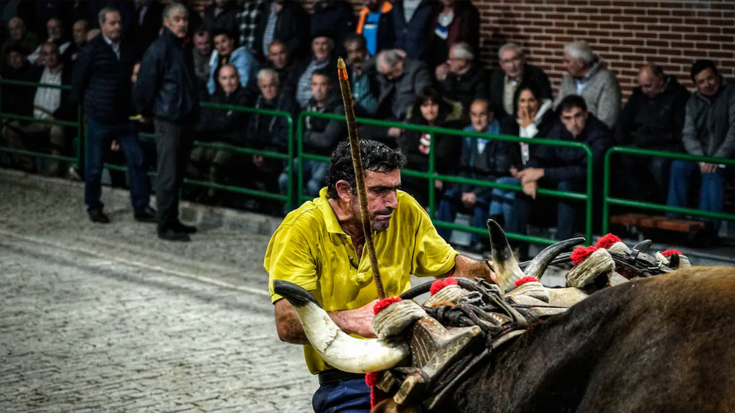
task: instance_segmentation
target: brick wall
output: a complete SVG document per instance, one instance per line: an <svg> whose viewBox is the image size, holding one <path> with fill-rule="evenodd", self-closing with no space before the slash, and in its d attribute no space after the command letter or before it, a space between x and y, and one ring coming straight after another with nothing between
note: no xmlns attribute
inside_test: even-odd
<svg viewBox="0 0 735 413"><path fill-rule="evenodd" d="M714 60L725 76L735 77L735 0L704 1L671 0L667 1L631 0L472 0L481 12L481 52L485 65L497 67L497 48L507 41L516 42L526 49L529 61L545 69L556 89L562 76L562 48L565 43L580 39L587 40L619 78L625 97L629 94L636 81L637 69L647 61L661 64L670 73L675 74L682 83L693 89L689 76L690 64L699 57ZM363 0L350 0L357 12L362 5ZM306 5L309 9L314 0L306 0Z"/></svg>

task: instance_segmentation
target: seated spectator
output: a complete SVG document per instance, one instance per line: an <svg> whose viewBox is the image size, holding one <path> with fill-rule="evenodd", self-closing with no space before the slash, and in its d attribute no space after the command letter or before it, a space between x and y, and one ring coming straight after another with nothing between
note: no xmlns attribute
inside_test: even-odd
<svg viewBox="0 0 735 413"><path fill-rule="evenodd" d="M308 53L306 33L310 33L309 28L310 17L303 8L301 2L281 0L273 0L266 4L263 14L259 18L255 41L259 60L263 61L268 56L270 43L275 40L280 40L286 44L294 59L304 59Z"/></svg>
<svg viewBox="0 0 735 413"><path fill-rule="evenodd" d="M513 97L518 87L522 84L535 84L544 99L552 99L552 92L551 85L547 76L543 70L527 62L522 49L514 43L506 43L498 51L500 67L493 71L490 81L490 100L495 112L495 118L503 125L507 117L514 119L515 112L513 108L514 102Z"/></svg>
<svg viewBox="0 0 735 413"><path fill-rule="evenodd" d="M162 2L149 0L135 0L133 14L131 31L130 35L136 59L141 59L145 51L153 42L157 38L162 27L163 11L163 7ZM193 26L194 22L190 20L189 27L199 27Z"/></svg>
<svg viewBox="0 0 735 413"><path fill-rule="evenodd" d="M207 84L207 89L210 95L215 93L216 85L214 80L217 75L220 68L225 65L231 65L237 68L239 77L240 84L244 87L258 70L258 63L246 48L242 47L235 49L235 40L232 33L222 29L213 32L214 46L215 50L212 54L210 61L210 75Z"/></svg>
<svg viewBox="0 0 735 413"><path fill-rule="evenodd" d="M567 96L575 94L584 98L590 113L606 124L612 130L618 118L621 107L621 93L619 84L615 74L604 66L601 58L595 55L586 41L576 41L565 45L564 50L564 65L567 71L562 80L555 102L556 107Z"/></svg>
<svg viewBox="0 0 735 413"><path fill-rule="evenodd" d="M691 93L672 75L666 75L661 67L656 65L643 65L637 77L639 86L634 89L622 111L615 130L616 144L638 148L665 151L682 152L681 134L684 124L686 104ZM619 189L626 198L662 203L666 199L669 171L671 160L666 158L622 155L618 157L622 165L620 169L628 179L619 179Z"/></svg>
<svg viewBox="0 0 735 413"><path fill-rule="evenodd" d="M682 135L682 141L687 154L732 159L735 149L735 85L720 75L714 63L709 60L697 60L691 68L691 77L697 88L686 105L685 120ZM723 197L725 181L732 175L733 167L714 163L673 160L669 184L668 206L687 207L691 179L693 175L701 175L701 183L699 209L703 211L723 212ZM715 229L719 228L719 221L705 218L701 220L713 222ZM669 216L679 216L674 213Z"/></svg>
<svg viewBox="0 0 735 413"><path fill-rule="evenodd" d="M36 34L28 31L25 23L20 17L14 17L8 21L8 29L10 36L3 42L2 51L2 56L8 56L10 46L19 45L25 50L29 52L35 50L40 43Z"/></svg>
<svg viewBox="0 0 735 413"><path fill-rule="evenodd" d="M347 128L344 120L333 120L309 116L304 119L303 151L306 153L325 156L329 156L340 139L344 139L347 134ZM329 74L320 69L313 72L311 81L312 97L304 110L310 112L326 113L344 115L344 110L339 90ZM325 184L325 178L329 168L329 163L310 160L304 160L303 170L306 183L306 194L311 197L318 197L319 191ZM287 167L279 179L279 184L282 194L287 192L289 171ZM294 168L298 167L296 161L294 161Z"/></svg>
<svg viewBox="0 0 735 413"><path fill-rule="evenodd" d="M379 89L377 117L383 119L404 120L410 105L415 101L416 95L427 87L431 86L431 75L426 65L422 62L407 57L398 50L386 50L378 54L375 62L378 73L377 77ZM390 136L397 136L394 130Z"/></svg>
<svg viewBox="0 0 735 413"><path fill-rule="evenodd" d="M2 132L8 147L24 150L49 152L55 155L64 155L68 146L63 127L55 124L19 121L14 120L7 122ZM20 114L38 119L49 120L72 120L76 115L76 108L69 104L69 91L55 88L38 87L35 92L33 100L28 99L24 108L19 108ZM65 69L62 63L58 47L55 43L49 42L43 44L41 48L41 57L45 63L45 67L34 72L33 82L54 85L70 84L71 79L71 70ZM29 172L35 168L31 158L21 156L15 158L18 167ZM59 161L50 161L49 166L49 173L53 176L61 176L63 170Z"/></svg>
<svg viewBox="0 0 735 413"><path fill-rule="evenodd" d="M197 140L238 145L243 143L242 134L248 123L248 113L243 111L218 109L205 107L202 111L202 115L197 128ZM241 156L231 151L225 150L201 147L197 147L192 150L190 157L192 168L190 168L191 175L196 179L212 182L223 183L228 171L236 168L239 163ZM229 64L222 66L218 73L219 86L209 102L224 105L251 106L252 104L245 89L241 86L238 71L233 65ZM210 188L205 198L210 203L216 192Z"/></svg>
<svg viewBox="0 0 735 413"><path fill-rule="evenodd" d="M462 105L458 102L451 102L443 98L435 89L429 87L422 90L416 97L407 116L407 123L435 127L459 129L463 124L464 115ZM406 169L428 172L431 139L431 134L417 131L402 131L398 138L398 146L407 159ZM456 136L435 135L436 142L433 147L435 159L435 171L440 174L455 174L458 170L458 165L462 148L462 139ZM405 191L411 194L423 205L428 205L428 181L423 178L404 176L402 180L402 185ZM433 182L439 194L443 189L443 182L438 180Z"/></svg>
<svg viewBox="0 0 735 413"><path fill-rule="evenodd" d="M200 28L195 32L193 40L194 44L193 57L194 67L197 78L201 84L206 85L209 79L211 71L210 62L213 49L210 34L205 28Z"/></svg>
<svg viewBox="0 0 735 413"><path fill-rule="evenodd" d="M460 166L460 176L471 179L483 180L492 182L508 175L511 166L507 155L509 143L492 139L488 139L465 137L462 144L462 152ZM478 228L485 228L493 189L489 187L464 184L451 184L444 193L438 208L436 218L441 221L454 222L458 208L473 215L472 226ZM494 119L492 110L487 100L483 99L477 99L471 104L470 111L471 126L464 127L464 131L491 134L500 134L500 128L498 121ZM476 253L481 253L488 249L488 237L473 233L469 250ZM451 237L452 229L438 227L437 231L448 243Z"/></svg>
<svg viewBox="0 0 735 413"><path fill-rule="evenodd" d="M387 0L365 0L365 5L359 14L356 30L356 33L362 35L366 40L366 48L371 56L375 56L382 50L392 48L395 40L393 17L393 4Z"/></svg>
<svg viewBox="0 0 735 413"><path fill-rule="evenodd" d="M73 28L73 41L62 55L62 61L69 64L73 64L75 61L80 49L87 43L87 37L89 30L89 22L85 20L79 20L74 23Z"/></svg>
<svg viewBox="0 0 735 413"><path fill-rule="evenodd" d="M449 57L449 52L454 45L461 43L469 45L470 50L479 50L480 28L480 13L470 0L441 0L442 6L440 12L436 14L432 27L433 33L429 50L429 64L434 67L445 63Z"/></svg>
<svg viewBox="0 0 735 413"><path fill-rule="evenodd" d="M47 43L53 43L57 45L60 54L64 53L71 43L64 37L62 21L57 18L52 18L47 23L48 38ZM28 57L29 62L38 66L42 66L45 64L41 58L41 49L43 45L39 45Z"/></svg>
<svg viewBox="0 0 735 413"><path fill-rule="evenodd" d="M254 113L250 116L245 137L245 143L247 147L262 150L270 150L284 153L288 152L288 122L285 117L269 115L258 113ZM295 122L297 118L298 106L293 97L283 91L279 81L278 73L274 70L268 68L259 70L257 76L258 86L260 93L253 106L257 109L262 109L287 112L291 114ZM277 178L283 169L283 163L279 161L257 155L253 155L248 163L248 167L252 168L252 177L257 177L257 187L266 188L273 193L277 191Z"/></svg>
<svg viewBox="0 0 735 413"><path fill-rule="evenodd" d="M296 82L295 86L289 85L288 88L295 91L295 98L301 108L304 108L312 97L311 84L311 75L318 69L324 70L336 81L337 72L336 65L336 58L333 54L334 46L334 41L330 38L324 35L316 35L312 41L312 57L301 62L295 69L296 76L293 78Z"/></svg>
<svg viewBox="0 0 735 413"><path fill-rule="evenodd" d="M266 0L245 0L241 7L237 17L238 25L239 45L247 48L252 54L260 59L262 54L262 50L259 52L256 44L258 24L267 4Z"/></svg>
<svg viewBox="0 0 735 413"><path fill-rule="evenodd" d="M318 0L314 5L313 11L311 17L311 23L310 28L312 37L316 34L322 34L327 36L334 40L336 45L338 55L343 56L344 54L343 44L348 35L355 32L355 19L353 9L351 4L344 0Z"/></svg>
<svg viewBox="0 0 735 413"><path fill-rule="evenodd" d="M297 70L299 70L298 64L292 61L290 52L288 50L286 45L279 40L275 40L270 44L268 59L268 67L278 73L279 79L279 84L289 93L295 98L295 90L293 90L298 82L297 75L298 75Z"/></svg>
<svg viewBox="0 0 735 413"><path fill-rule="evenodd" d="M508 116L501 127L501 133L505 135L512 135L530 139L535 138L546 138L557 121L558 116L554 113L552 100L541 97L542 93L535 83L517 87L514 98L514 109L515 117ZM516 197L523 197L517 191L493 188L490 209L491 218L499 222L504 222L504 228L507 232L519 234L527 234L528 213L520 213L527 204L517 207ZM508 143L507 150L507 157L510 167L509 171L511 176L502 176L495 182L512 185L521 185L521 181L518 175L520 171L526 168L533 151L539 150L540 146L523 143ZM518 246L515 242L511 241L511 245Z"/></svg>
<svg viewBox="0 0 735 413"><path fill-rule="evenodd" d="M237 16L238 12L236 2L232 0L214 0L204 11L202 20L204 29L205 28L211 33L221 30L224 30L233 35L233 41L237 43L237 39L234 38L234 34L238 32L239 28L237 22Z"/></svg>
<svg viewBox="0 0 735 413"><path fill-rule="evenodd" d="M406 56L411 59L427 62L429 58L429 52L434 29L433 25L438 3L431 0L396 0L393 5L393 19L395 38L394 48L405 51Z"/></svg>
<svg viewBox="0 0 735 413"><path fill-rule="evenodd" d="M523 192L534 200L539 187L569 192L580 192L585 190L587 174L587 156L583 149L542 145L532 152L526 168L516 173L523 187ZM586 143L591 148L593 155L593 164L599 168L603 163L605 154L612 144L611 133L604 123L588 112L585 100L577 95L569 95L560 102L557 109L561 122L556 124L549 133L548 139ZM562 240L573 237L577 218L577 212L574 204L565 198L557 201L558 209L556 238ZM528 197L517 197L517 214L530 215L531 206Z"/></svg>
<svg viewBox="0 0 735 413"><path fill-rule="evenodd" d="M347 61L350 83L350 87L354 101L355 111L358 117L370 117L374 116L377 110L377 97L379 93L377 89L378 85L373 73L365 69L367 59L370 59L366 46L365 38L361 35L353 33L345 41L344 46L347 52Z"/></svg>
<svg viewBox="0 0 735 413"><path fill-rule="evenodd" d="M488 98L489 92L487 80L489 77L480 62L476 62L473 50L468 43L456 43L451 49L447 61L438 66L435 70L440 92L449 99L459 101L467 112L470 106L475 99L484 99Z"/></svg>

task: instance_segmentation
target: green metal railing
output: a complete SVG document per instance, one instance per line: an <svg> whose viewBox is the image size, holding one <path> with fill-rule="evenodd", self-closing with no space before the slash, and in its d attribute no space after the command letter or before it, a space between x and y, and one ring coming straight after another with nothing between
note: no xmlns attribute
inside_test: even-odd
<svg viewBox="0 0 735 413"><path fill-rule="evenodd" d="M611 158L616 153L638 156L656 157L697 162L704 162L718 164L735 165L735 159L719 158L710 157L671 152L658 151L624 147L613 147L607 151L604 163L604 193L603 195L602 234L608 233L609 225L610 205L616 205L649 210L675 213L685 215L689 215L724 220L735 220L735 214L718 213L696 209L668 206L669 205L637 201L612 197L610 195L611 175Z"/></svg>
<svg viewBox="0 0 735 413"><path fill-rule="evenodd" d="M514 136L500 135L495 135L451 129L440 128L363 118L357 118L357 123L362 124L386 127L394 127L402 129L429 133L431 137L428 171L402 170L402 175L424 178L428 180L429 198L429 214L436 226L465 231L484 235L488 234L486 229L464 226L442 221L434 221L434 209L436 194L434 184L435 180L510 190L521 192L523 187L516 185L512 185L440 174L436 173L435 164L434 135L439 134L472 138L493 139L510 142L536 144L577 148L585 151L587 158L587 180L586 193L565 192L556 190L538 188L538 194L562 198L586 201L585 235L588 243L592 241L592 228L593 216L592 212L593 168L592 152L588 145L578 142L561 141L542 139L527 139ZM304 153L303 146L304 120L306 116L344 121L344 116L313 112L302 112L299 117L297 131L297 155L299 159L308 159L329 162L327 157ZM527 242L543 244L551 244L556 241L550 239L513 233L507 233L508 238ZM299 161L298 176L298 191L299 201L308 200L303 194L303 164Z"/></svg>
<svg viewBox="0 0 735 413"><path fill-rule="evenodd" d="M37 119L31 116L27 116L5 113L1 114L3 119L12 120L25 121L35 123L43 123L76 128L79 134L82 130L82 109L80 105L77 105L77 117L76 121L72 121L52 119ZM60 161L75 162L79 162L83 158L84 150L83 146L80 141L77 152L77 158L40 152L36 152L1 146L0 147L0 152L10 153L24 156L28 156ZM71 90L70 85L59 85L45 84L34 82L18 81L14 80L0 79L0 104L2 104L3 88L4 85L11 85L37 88L41 87L55 89L60 89L63 91ZM6 124L2 127L9 127Z"/></svg>

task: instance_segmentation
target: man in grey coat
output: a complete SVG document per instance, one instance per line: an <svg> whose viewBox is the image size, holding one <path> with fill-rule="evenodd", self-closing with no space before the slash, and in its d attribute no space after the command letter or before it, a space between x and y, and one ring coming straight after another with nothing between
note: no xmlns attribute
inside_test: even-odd
<svg viewBox="0 0 735 413"><path fill-rule="evenodd" d="M566 96L576 94L584 98L587 105L588 111L604 123L612 130L616 122L621 109L621 93L619 83L614 73L609 70L604 66L601 58L595 55L586 41L576 41L565 45L564 50L564 65L568 73L564 76L554 103L556 107Z"/></svg>
<svg viewBox="0 0 735 413"><path fill-rule="evenodd" d="M396 50L386 50L379 53L376 59L377 78L379 85L378 110L379 117L387 117L397 120L403 120L417 93L432 83L432 78L429 69L423 62L406 57L402 51Z"/></svg>
<svg viewBox="0 0 735 413"><path fill-rule="evenodd" d="M720 76L714 63L709 60L697 60L692 67L690 76L698 89L687 102L684 126L682 134L682 142L688 154L724 158L731 158L735 152L735 85ZM695 174L701 174L701 187L699 209L705 211L722 212L724 185L734 168L723 164L676 160L672 162L669 186L668 205L686 208L689 194L690 177ZM708 219L702 220L714 222L715 230L719 227L719 221Z"/></svg>

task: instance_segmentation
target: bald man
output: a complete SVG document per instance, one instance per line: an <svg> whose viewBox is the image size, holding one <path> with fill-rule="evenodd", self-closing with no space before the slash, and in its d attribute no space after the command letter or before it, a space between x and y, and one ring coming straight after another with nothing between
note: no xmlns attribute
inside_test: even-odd
<svg viewBox="0 0 735 413"><path fill-rule="evenodd" d="M678 82L674 75L666 75L660 66L648 63L641 68L637 77L638 84L623 109L615 130L616 144L626 146L647 149L679 152L683 151L681 140L686 104L690 94L685 87ZM622 195L635 199L654 202L664 202L667 193L668 175L670 160L659 158L635 157L620 157L625 166L623 170L630 174L630 179L620 180L626 183L620 189Z"/></svg>

